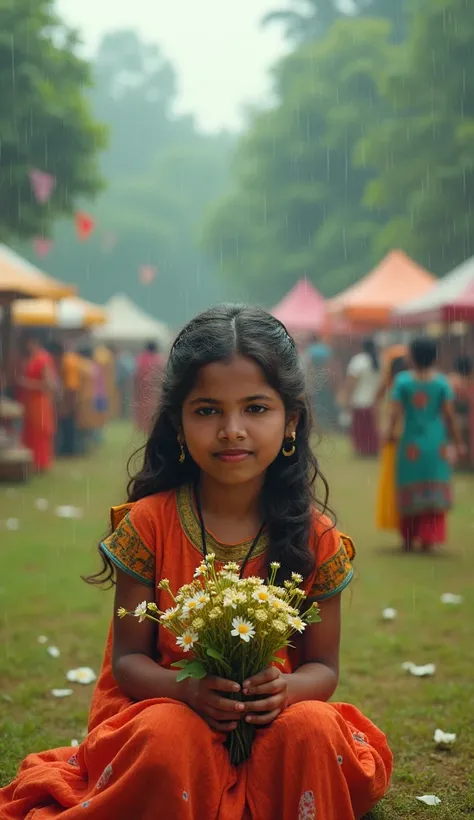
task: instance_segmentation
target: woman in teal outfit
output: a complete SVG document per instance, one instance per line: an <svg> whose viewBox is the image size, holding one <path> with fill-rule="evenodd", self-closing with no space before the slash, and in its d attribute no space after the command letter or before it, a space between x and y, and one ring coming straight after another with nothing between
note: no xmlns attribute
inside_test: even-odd
<svg viewBox="0 0 474 820"><path fill-rule="evenodd" d="M453 391L446 377L434 369L437 357L437 345L433 339L423 337L414 340L410 348L412 369L398 375L394 384L392 397L393 401L388 434L388 440L393 441L400 421L403 432L398 446L396 480L401 532L405 551L412 551L415 540L419 541L424 551L429 551L434 545L444 543L446 539L446 514L452 504L451 476L452 472L449 443L450 437L459 452L463 449L457 426L453 406Z"/></svg>

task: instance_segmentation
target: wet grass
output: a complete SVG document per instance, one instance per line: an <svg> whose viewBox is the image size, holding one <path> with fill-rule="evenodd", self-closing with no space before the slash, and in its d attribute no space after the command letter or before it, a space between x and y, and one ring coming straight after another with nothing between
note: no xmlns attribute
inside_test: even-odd
<svg viewBox="0 0 474 820"><path fill-rule="evenodd" d="M377 464L353 460L346 442L326 440L319 445L321 460L329 478L340 527L354 538L358 552L356 579L345 597L341 685L336 696L358 706L388 733L397 762L391 792L373 815L373 820L402 820L435 814L439 820L455 820L474 816L474 630L474 535L473 476L459 476L456 483L457 508L451 517L449 543L439 555L401 555L396 536L376 533L373 522ZM92 687L72 685L74 695L58 701L49 694L52 687L66 687L65 672L73 666L88 665L98 671L112 603L111 594L97 591L80 581L80 575L96 568L95 544L108 527L108 507L123 500L126 458L135 444L129 431L119 426L111 430L106 444L88 462L59 463L52 474L12 493L0 487L0 784L12 779L21 760L29 751L68 744L84 732ZM418 679L405 675L400 666L405 660L438 665L435 678ZM458 733L458 740L451 752L436 751L432 739L436 728ZM84 510L80 520L59 519L53 509L60 504L73 504ZM62 650L60 658L53 660L36 640L43 633ZM439 603L442 592L455 592L465 596L462 607L449 607ZM436 793L443 803L434 809L417 802L416 795ZM394 606L400 614L395 622L381 622L381 609ZM50 501L50 510L41 513L34 506L38 496ZM5 530L1 520L18 518L18 531Z"/></svg>

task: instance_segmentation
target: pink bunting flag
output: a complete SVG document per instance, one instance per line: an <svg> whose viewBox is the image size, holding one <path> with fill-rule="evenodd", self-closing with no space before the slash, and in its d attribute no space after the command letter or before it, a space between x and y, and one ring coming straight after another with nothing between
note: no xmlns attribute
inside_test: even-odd
<svg viewBox="0 0 474 820"><path fill-rule="evenodd" d="M45 204L50 198L56 184L56 180L54 176L38 169L31 169L29 172L29 178L33 193L38 203Z"/></svg>
<svg viewBox="0 0 474 820"><path fill-rule="evenodd" d="M50 239L42 237L36 237L33 241L33 246L35 253L39 258L43 258L47 256L51 250L54 242Z"/></svg>
<svg viewBox="0 0 474 820"><path fill-rule="evenodd" d="M140 280L143 285L148 285L155 279L157 272L156 268L150 265L144 265L140 267L139 276Z"/></svg>

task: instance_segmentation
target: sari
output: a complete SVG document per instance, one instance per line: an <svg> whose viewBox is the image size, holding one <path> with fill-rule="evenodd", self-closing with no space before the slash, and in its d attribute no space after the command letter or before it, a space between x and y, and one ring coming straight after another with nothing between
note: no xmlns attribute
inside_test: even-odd
<svg viewBox="0 0 474 820"><path fill-rule="evenodd" d="M137 429L144 433L149 434L158 406L160 391L160 377L164 371L165 360L162 354L149 351L144 351L137 357L134 386L134 418Z"/></svg>
<svg viewBox="0 0 474 820"><path fill-rule="evenodd" d="M23 445L33 453L33 463L36 470L41 472L49 469L53 461L55 448L54 444L56 429L56 414L52 387L48 389L45 385L45 379L52 376L56 373L52 357L44 349L39 349L28 359L23 370L23 377L27 380L38 383L38 388L20 388L20 400L23 404L24 410L22 439Z"/></svg>
<svg viewBox="0 0 474 820"><path fill-rule="evenodd" d="M113 624L109 632L102 668L91 705L88 735L78 748L61 748L28 756L14 781L0 792L0 815L3 820L77 820L82 819L147 820L183 818L190 820L312 820L351 820L362 817L386 793L392 769L392 756L383 733L352 705L306 701L289 707L269 726L257 731L250 758L237 768L231 765L223 734L215 732L195 713L181 702L159 697L135 703L120 690L112 675ZM159 494L112 511L114 531L102 547L118 567L154 590L159 608L165 609L173 604L169 592L157 589L160 578L168 577L173 590L190 581L203 558L200 526L190 486ZM341 592L352 579L353 545L349 538L340 535L324 517L315 514L311 542L318 564L304 585L310 596L321 601ZM184 656L168 629L157 630L156 661L166 668ZM249 542L225 546L208 533L207 546L215 552L218 569L229 560L242 561L249 548ZM261 538L244 574L267 576L266 538ZM300 650L297 641L294 649L284 653L284 672L298 667Z"/></svg>

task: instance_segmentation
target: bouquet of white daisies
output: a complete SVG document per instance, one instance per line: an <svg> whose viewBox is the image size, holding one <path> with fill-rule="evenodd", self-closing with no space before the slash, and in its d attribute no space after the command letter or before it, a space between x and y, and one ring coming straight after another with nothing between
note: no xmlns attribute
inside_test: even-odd
<svg viewBox="0 0 474 820"><path fill-rule="evenodd" d="M177 681L214 675L242 683L273 663L284 663L276 654L289 645L293 633L302 633L307 625L320 621L318 605L314 603L302 613L301 609L307 595L299 586L303 579L296 573L282 586L274 585L279 563L272 563L270 576L266 584L260 577L239 578L239 564L228 563L220 571L215 568L215 557L211 552L197 569L192 583L182 586L175 596L167 579L160 581L159 588L168 591L174 601L174 607L162 612L155 603L142 602L132 613L119 607L118 616L133 615L141 621L151 619L175 634L176 643L188 657L172 665L179 669ZM256 727L244 721L239 721L237 728L229 734L228 746L232 763L237 765L249 756ZM232 698L244 698L241 692Z"/></svg>

